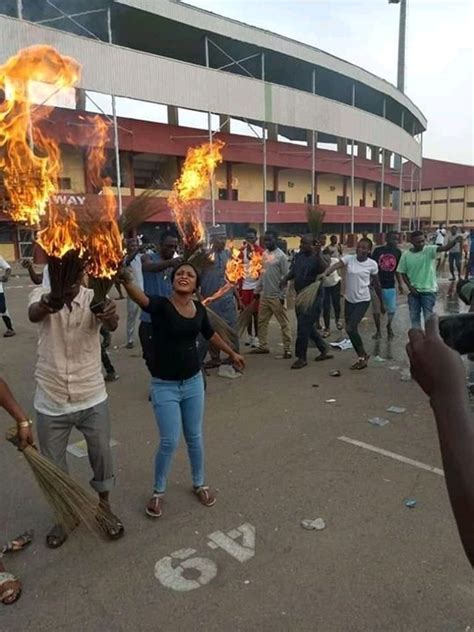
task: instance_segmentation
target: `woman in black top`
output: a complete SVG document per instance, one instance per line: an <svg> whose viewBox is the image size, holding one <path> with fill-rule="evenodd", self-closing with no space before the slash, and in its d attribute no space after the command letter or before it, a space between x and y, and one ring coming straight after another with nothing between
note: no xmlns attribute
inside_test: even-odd
<svg viewBox="0 0 474 632"><path fill-rule="evenodd" d="M206 310L199 301L192 298L199 285L199 275L192 265L184 263L173 270L171 277L173 289L171 298L147 295L123 275L124 286L130 298L152 316L152 336L150 358L152 378L151 385L151 397L160 435L160 443L155 460L155 477L154 492L146 508L147 515L158 519L162 514L162 501L173 456L178 446L182 427L187 445L191 466L194 492L203 505L212 506L216 501L215 496L204 483L204 460L202 431L204 407L204 386L196 343L197 336L201 334L218 348L229 356L236 368L244 369L244 358L234 352L211 327Z"/></svg>

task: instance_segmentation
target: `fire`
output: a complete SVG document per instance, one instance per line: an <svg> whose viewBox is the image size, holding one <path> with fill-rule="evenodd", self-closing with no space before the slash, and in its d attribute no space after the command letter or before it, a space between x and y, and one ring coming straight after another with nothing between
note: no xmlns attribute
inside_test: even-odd
<svg viewBox="0 0 474 632"><path fill-rule="evenodd" d="M87 170L88 176L92 184L99 190L102 186L102 170L105 164L106 158L105 147L108 139L109 131L109 123L103 118L98 115L88 118L92 131L92 136L89 141L89 147L86 154L87 160Z"/></svg>
<svg viewBox="0 0 474 632"><path fill-rule="evenodd" d="M263 267L263 254L259 253L254 250L251 255L250 259L249 259L247 271L249 276L254 279L258 279L262 273Z"/></svg>
<svg viewBox="0 0 474 632"><path fill-rule="evenodd" d="M193 250L204 240L205 230L200 216L198 199L202 196L211 179L217 165L222 162L222 150L224 143L217 139L212 144L208 143L188 150L181 175L174 184L173 190L168 200L170 206L173 212L177 226L183 239L186 250Z"/></svg>
<svg viewBox="0 0 474 632"><path fill-rule="evenodd" d="M47 222L43 229L38 232L37 237L37 242L50 257L62 258L66 254L71 251L77 251L80 257L83 253L84 249L84 235L74 210L62 205L57 205L50 203Z"/></svg>
<svg viewBox="0 0 474 632"><path fill-rule="evenodd" d="M60 150L56 142L46 136L40 125L49 115L52 109L46 105L33 106L30 95L30 88L35 81L50 84L57 91L74 86L80 78L80 64L70 57L63 56L51 46L39 45L23 49L0 67L0 88L3 93L3 100L0 100L0 168L3 172L4 184L10 199L9 213L15 221L25 222L30 225L36 225L46 209L49 199L58 189L58 176L61 170Z"/></svg>

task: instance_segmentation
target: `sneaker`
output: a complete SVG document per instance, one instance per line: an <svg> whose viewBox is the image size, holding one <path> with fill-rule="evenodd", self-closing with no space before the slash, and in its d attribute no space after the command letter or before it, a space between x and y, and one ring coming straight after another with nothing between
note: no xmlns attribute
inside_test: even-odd
<svg viewBox="0 0 474 632"><path fill-rule="evenodd" d="M253 340L254 340L252 336L248 336L248 337L244 344L246 346L253 346Z"/></svg>
<svg viewBox="0 0 474 632"><path fill-rule="evenodd" d="M134 343L132 342L128 342L126 345L126 349L133 349L134 347Z"/></svg>
<svg viewBox="0 0 474 632"><path fill-rule="evenodd" d="M329 337L331 332L330 331L329 329L325 329L322 334L321 334L323 338L325 338Z"/></svg>
<svg viewBox="0 0 474 632"><path fill-rule="evenodd" d="M253 354L269 354L270 352L268 348L257 346L257 347L253 349L250 353Z"/></svg>
<svg viewBox="0 0 474 632"><path fill-rule="evenodd" d="M223 364L219 367L218 372L218 376L221 377L232 379L234 379L242 377L242 373L236 371L232 365L224 364Z"/></svg>
<svg viewBox="0 0 474 632"><path fill-rule="evenodd" d="M253 349L259 347L260 344L259 339L256 335L255 337L253 337L251 345Z"/></svg>
<svg viewBox="0 0 474 632"><path fill-rule="evenodd" d="M4 334L3 338L4 337L7 338L12 337L16 335L16 331L12 329L8 329Z"/></svg>
<svg viewBox="0 0 474 632"><path fill-rule="evenodd" d="M283 359L291 359L292 357L292 353L288 351L285 351L283 355Z"/></svg>

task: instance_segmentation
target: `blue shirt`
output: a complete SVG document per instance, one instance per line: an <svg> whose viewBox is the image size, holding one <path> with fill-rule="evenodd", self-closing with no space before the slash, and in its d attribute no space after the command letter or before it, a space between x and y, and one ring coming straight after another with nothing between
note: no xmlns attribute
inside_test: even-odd
<svg viewBox="0 0 474 632"><path fill-rule="evenodd" d="M171 274L172 270L171 266L161 272L151 272L143 271L143 288L145 293L150 296L158 296L168 298L171 296L172 291ZM163 261L161 255L154 253L147 254L154 264ZM151 314L142 311L140 319L143 322L151 323Z"/></svg>

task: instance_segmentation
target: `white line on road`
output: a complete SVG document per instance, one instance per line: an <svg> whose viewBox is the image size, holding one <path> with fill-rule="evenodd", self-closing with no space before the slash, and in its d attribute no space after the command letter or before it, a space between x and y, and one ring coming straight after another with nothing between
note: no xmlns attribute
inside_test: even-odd
<svg viewBox="0 0 474 632"><path fill-rule="evenodd" d="M375 452L399 461L413 466L436 474L444 477L444 472L443 470L398 454L360 441L343 436L339 436L338 439L345 442L370 451Z"/></svg>

